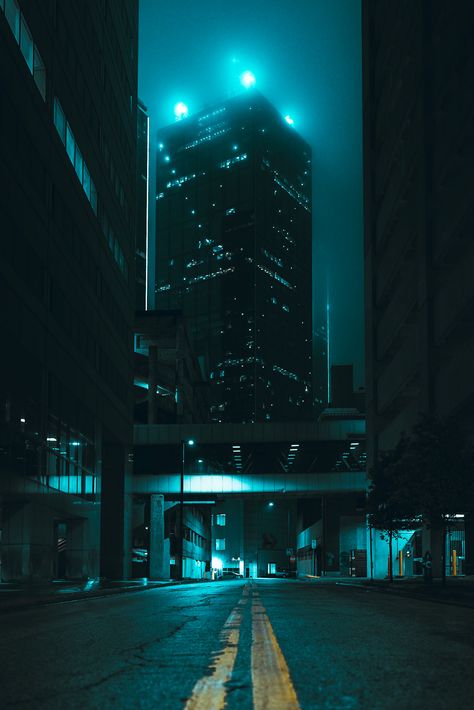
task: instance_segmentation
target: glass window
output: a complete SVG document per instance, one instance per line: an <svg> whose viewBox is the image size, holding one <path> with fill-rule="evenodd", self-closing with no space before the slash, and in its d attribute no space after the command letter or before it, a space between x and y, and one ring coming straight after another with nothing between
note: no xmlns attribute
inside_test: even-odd
<svg viewBox="0 0 474 710"><path fill-rule="evenodd" d="M33 72L33 41L31 33L25 20L22 15L21 21L20 49L31 72Z"/></svg>
<svg viewBox="0 0 474 710"><path fill-rule="evenodd" d="M34 46L33 78L41 95L44 101L46 99L46 74L44 64L36 46Z"/></svg>
<svg viewBox="0 0 474 710"><path fill-rule="evenodd" d="M69 158L74 166L74 161L75 143L73 134L69 124L67 124L66 133L66 150Z"/></svg>
<svg viewBox="0 0 474 710"><path fill-rule="evenodd" d="M219 526L225 526L226 524L226 514L217 514L216 517L216 524Z"/></svg>
<svg viewBox="0 0 474 710"><path fill-rule="evenodd" d="M94 184L91 178L90 181L90 200L92 208L95 214L97 215L97 192Z"/></svg>
<svg viewBox="0 0 474 710"><path fill-rule="evenodd" d="M83 169L83 188L90 202L90 198L91 190L90 191L91 185L90 174L86 164L84 164Z"/></svg>
<svg viewBox="0 0 474 710"><path fill-rule="evenodd" d="M20 10L18 4L15 0L6 0L5 5L5 12L6 18L14 35L17 42L19 42L20 30Z"/></svg>
<svg viewBox="0 0 474 710"><path fill-rule="evenodd" d="M82 155L77 145L76 144L74 165L76 173L82 185L83 177L83 160Z"/></svg>
<svg viewBox="0 0 474 710"><path fill-rule="evenodd" d="M66 121L64 113L60 104L56 97L54 100L54 123L57 130L64 145L66 142Z"/></svg>
<svg viewBox="0 0 474 710"><path fill-rule="evenodd" d="M225 550L225 538L216 538L216 550Z"/></svg>

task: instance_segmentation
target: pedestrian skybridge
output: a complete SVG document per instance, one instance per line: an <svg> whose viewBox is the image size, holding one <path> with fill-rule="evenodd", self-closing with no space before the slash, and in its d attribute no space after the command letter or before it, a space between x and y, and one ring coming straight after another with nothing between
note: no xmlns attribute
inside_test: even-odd
<svg viewBox="0 0 474 710"><path fill-rule="evenodd" d="M174 425L136 425L134 435L134 464L133 491L137 494L162 494L169 499L176 499L182 489L187 500L201 500L203 496L256 495L278 496L362 492L367 488L366 470L365 419L355 418L317 423Z"/></svg>

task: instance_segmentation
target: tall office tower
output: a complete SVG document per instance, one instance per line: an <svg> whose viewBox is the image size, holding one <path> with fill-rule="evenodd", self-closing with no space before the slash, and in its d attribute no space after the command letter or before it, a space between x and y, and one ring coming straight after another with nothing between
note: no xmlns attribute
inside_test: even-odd
<svg viewBox="0 0 474 710"><path fill-rule="evenodd" d="M403 430L409 430L421 412L434 413L443 420L457 415L459 423L474 435L473 401L474 387L473 351L474 261L472 179L474 132L472 92L474 4L469 2L450 3L417 1L401 3L363 1L363 36L366 290L367 336L367 406L370 453L372 460L378 449L391 449ZM469 552L473 565L474 534Z"/></svg>
<svg viewBox="0 0 474 710"><path fill-rule="evenodd" d="M1 216L0 275L2 362L0 378L0 449L1 567L3 579L105 576L121 577L127 573L126 555L128 530L126 482L132 433L132 327L133 321L136 158L137 49L138 9L135 0L44 2L25 0L0 0L0 212Z"/></svg>
<svg viewBox="0 0 474 710"><path fill-rule="evenodd" d="M147 288L147 259L148 237L148 204L149 174L149 117L147 109L142 102L138 100L137 109L137 196L136 225L135 264L136 293L135 298L135 310L146 310Z"/></svg>
<svg viewBox="0 0 474 710"><path fill-rule="evenodd" d="M221 422L289 421L309 419L312 413L311 372L312 351L311 260L311 148L259 92L251 90L187 117L158 132L156 226L157 276L156 298L158 308L181 308L188 321L195 349L204 371L209 373L211 388L211 420Z"/></svg>

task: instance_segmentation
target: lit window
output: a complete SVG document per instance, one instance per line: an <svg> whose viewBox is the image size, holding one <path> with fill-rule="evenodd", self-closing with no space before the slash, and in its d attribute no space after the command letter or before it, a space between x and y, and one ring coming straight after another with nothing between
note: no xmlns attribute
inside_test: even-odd
<svg viewBox="0 0 474 710"><path fill-rule="evenodd" d="M93 210L96 215L97 215L97 192L95 186L91 178L90 183L90 202Z"/></svg>
<svg viewBox="0 0 474 710"><path fill-rule="evenodd" d="M217 514L216 517L216 525L221 526L225 526L226 524L226 514Z"/></svg>
<svg viewBox="0 0 474 710"><path fill-rule="evenodd" d="M22 15L21 23L20 48L26 62L31 72L33 73L33 41L31 33Z"/></svg>
<svg viewBox="0 0 474 710"><path fill-rule="evenodd" d="M75 140L71 129L68 123L67 125L66 132L66 149L69 159L74 165Z"/></svg>
<svg viewBox="0 0 474 710"><path fill-rule="evenodd" d="M76 173L82 185L83 175L83 160L82 155L79 149L76 144L74 165Z"/></svg>
<svg viewBox="0 0 474 710"><path fill-rule="evenodd" d="M221 551L225 550L225 538L216 538L216 549L217 551Z"/></svg>
<svg viewBox="0 0 474 710"><path fill-rule="evenodd" d="M20 10L18 4L15 0L6 0L5 5L5 12L6 18L11 29L17 42L19 41L20 33Z"/></svg>
<svg viewBox="0 0 474 710"><path fill-rule="evenodd" d="M91 185L90 174L88 169L86 165L84 163L83 170L83 188L86 195L90 202L91 194L91 190L90 192Z"/></svg>
<svg viewBox="0 0 474 710"><path fill-rule="evenodd" d="M33 78L41 95L44 101L46 98L46 76L45 67L41 57L36 46L34 46Z"/></svg>
<svg viewBox="0 0 474 710"><path fill-rule="evenodd" d="M64 113L60 104L56 97L54 100L54 123L63 144L67 143L66 142L66 121Z"/></svg>

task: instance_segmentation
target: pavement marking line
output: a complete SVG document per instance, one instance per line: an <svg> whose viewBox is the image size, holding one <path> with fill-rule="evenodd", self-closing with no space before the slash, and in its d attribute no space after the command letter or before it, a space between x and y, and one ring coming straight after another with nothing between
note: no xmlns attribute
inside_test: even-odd
<svg viewBox="0 0 474 710"><path fill-rule="evenodd" d="M301 710L286 661L280 648L269 619L257 591L254 589L252 603L252 642L251 663L253 694L253 710Z"/></svg>
<svg viewBox="0 0 474 710"><path fill-rule="evenodd" d="M230 680L237 655L240 632L240 627L242 620L242 609L248 601L248 587L245 585L242 597L228 617L220 633L220 639L224 645L223 649L216 655L208 666L212 673L201 678L195 685L191 696L186 703L183 710L224 710L226 703L226 690L225 683Z"/></svg>

